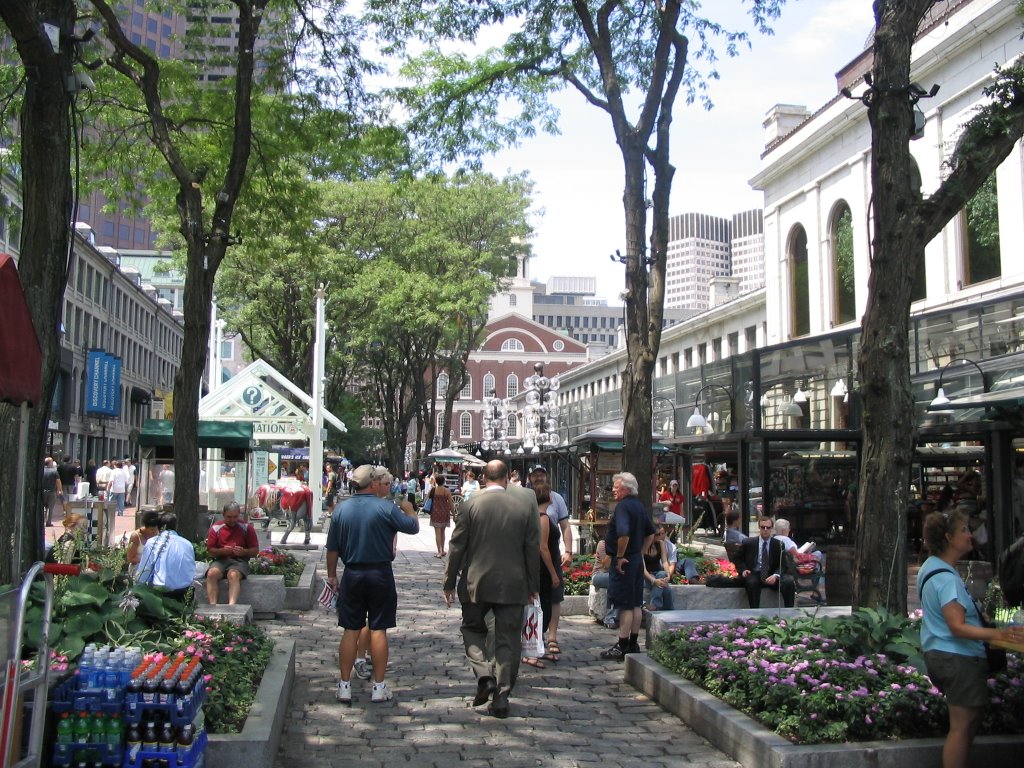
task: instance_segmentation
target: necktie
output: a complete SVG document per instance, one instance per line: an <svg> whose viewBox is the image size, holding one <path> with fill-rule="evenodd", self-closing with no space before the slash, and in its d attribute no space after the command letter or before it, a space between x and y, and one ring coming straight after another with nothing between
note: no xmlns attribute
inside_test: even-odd
<svg viewBox="0 0 1024 768"><path fill-rule="evenodd" d="M769 556L768 541L763 541L761 550L760 571L760 575L762 579L768 578L769 572Z"/></svg>

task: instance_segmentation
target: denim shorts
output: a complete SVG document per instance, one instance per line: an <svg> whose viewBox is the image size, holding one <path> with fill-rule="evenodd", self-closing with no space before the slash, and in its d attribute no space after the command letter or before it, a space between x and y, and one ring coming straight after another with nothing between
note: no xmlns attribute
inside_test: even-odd
<svg viewBox="0 0 1024 768"><path fill-rule="evenodd" d="M987 706L992 699L987 686L988 670L987 658L956 654L940 651L929 651L924 654L928 676L945 697L948 704L962 707L979 708Z"/></svg>
<svg viewBox="0 0 1024 768"><path fill-rule="evenodd" d="M625 610L642 607L643 603L644 583L643 575L644 571L642 557L638 553L627 558L627 563L621 574L616 571L617 560L613 560L610 572L608 603L618 608Z"/></svg>

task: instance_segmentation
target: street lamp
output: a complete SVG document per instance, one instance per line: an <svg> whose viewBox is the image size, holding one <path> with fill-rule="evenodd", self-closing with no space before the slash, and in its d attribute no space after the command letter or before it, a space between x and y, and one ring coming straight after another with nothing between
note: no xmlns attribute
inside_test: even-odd
<svg viewBox="0 0 1024 768"><path fill-rule="evenodd" d="M509 400L498 398L495 391L491 390L483 400L485 407L482 422L482 440L480 444L480 450L509 454L510 450L507 438L507 431Z"/></svg>
<svg viewBox="0 0 1024 768"><path fill-rule="evenodd" d="M735 421L735 411L733 398L731 393L725 386L713 383L704 385L697 393L694 403L694 411L687 421L687 428L692 429L708 429L709 426L708 422L700 412L700 404L702 396L707 390L715 388L722 390L724 392L729 404L730 410L730 432Z"/></svg>
<svg viewBox="0 0 1024 768"><path fill-rule="evenodd" d="M557 376L548 377L544 376L544 363L535 363L534 368L535 373L524 380L524 436L522 444L523 449L530 449L532 453L539 453L542 448L554 448L559 444L558 425L559 408L557 404L557 393L560 383Z"/></svg>
<svg viewBox="0 0 1024 768"><path fill-rule="evenodd" d="M951 361L944 365L940 371L937 383L937 391L936 396L929 405L929 410L939 410L949 405L950 400L944 391L943 384L943 380L946 373L950 368L956 364L965 363L973 366L978 372L981 378L983 394L988 392L988 382L984 372L978 363L968 358L959 358Z"/></svg>

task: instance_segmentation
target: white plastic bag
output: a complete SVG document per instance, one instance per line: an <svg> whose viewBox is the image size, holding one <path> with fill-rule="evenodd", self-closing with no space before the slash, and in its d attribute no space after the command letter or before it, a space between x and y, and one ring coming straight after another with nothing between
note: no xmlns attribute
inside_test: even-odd
<svg viewBox="0 0 1024 768"><path fill-rule="evenodd" d="M544 655L545 651L543 632L543 615L538 595L534 595L532 601L524 606L521 636L522 642L522 657L536 658Z"/></svg>

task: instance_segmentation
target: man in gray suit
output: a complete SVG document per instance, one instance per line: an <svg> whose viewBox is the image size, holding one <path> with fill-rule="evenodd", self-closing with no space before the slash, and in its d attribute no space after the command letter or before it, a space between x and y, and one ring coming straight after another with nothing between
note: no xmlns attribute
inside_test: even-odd
<svg viewBox="0 0 1024 768"><path fill-rule="evenodd" d="M508 469L502 461L490 461L484 469L485 487L461 508L449 545L449 557L445 570L443 586L446 605L451 606L457 585L463 616L461 629L467 657L477 680L477 692L472 706L478 706L494 698L487 711L498 719L507 717L510 709L508 699L517 678L522 648L521 633L524 606L539 590L539 511L535 494L527 489L508 487Z"/></svg>

